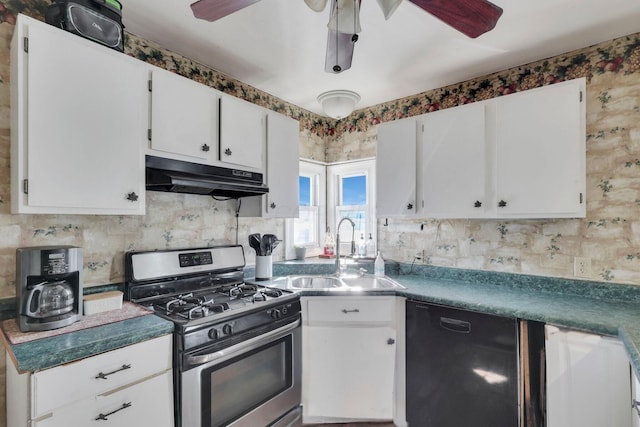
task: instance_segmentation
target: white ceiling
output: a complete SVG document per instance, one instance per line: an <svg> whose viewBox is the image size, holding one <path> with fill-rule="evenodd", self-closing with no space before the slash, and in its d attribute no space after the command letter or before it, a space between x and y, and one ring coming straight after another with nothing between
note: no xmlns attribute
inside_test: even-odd
<svg viewBox="0 0 640 427"><path fill-rule="evenodd" d="M354 51L352 67L340 74L324 73L324 66L329 6L321 13L312 12L302 0L264 0L215 22L208 22L194 18L189 5L195 0L123 0L123 19L127 31L210 67L277 97L318 114L323 114L316 98L322 92L337 89L353 90L362 96L356 110L552 56L621 36L640 31L640 0L492 0L505 11L493 30L475 39L464 36L408 1L404 1L390 19L386 22L375 0L363 0L360 13L362 30Z"/></svg>

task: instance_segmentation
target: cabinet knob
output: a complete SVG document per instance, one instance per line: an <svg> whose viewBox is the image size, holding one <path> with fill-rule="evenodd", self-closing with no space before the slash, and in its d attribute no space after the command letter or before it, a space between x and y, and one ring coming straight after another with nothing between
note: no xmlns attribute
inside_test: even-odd
<svg viewBox="0 0 640 427"><path fill-rule="evenodd" d="M127 193L126 198L128 200L132 202L134 202L138 201L139 196L134 192L129 192L131 193Z"/></svg>
<svg viewBox="0 0 640 427"><path fill-rule="evenodd" d="M507 202L503 200L500 200L498 203L498 207L502 208L507 206Z"/></svg>
<svg viewBox="0 0 640 427"><path fill-rule="evenodd" d="M476 202L475 200L474 207L476 208L480 208L482 206L482 202L481 202L477 200Z"/></svg>
<svg viewBox="0 0 640 427"><path fill-rule="evenodd" d="M387 341L387 344L390 345L391 345L395 344L395 340L393 338L389 338Z"/></svg>
<svg viewBox="0 0 640 427"><path fill-rule="evenodd" d="M272 209L275 209L276 208L276 204L277 203L273 202L270 204L270 208Z"/></svg>
<svg viewBox="0 0 640 427"><path fill-rule="evenodd" d="M206 143L202 145L201 150L204 152L209 152L210 150L210 146Z"/></svg>
<svg viewBox="0 0 640 427"><path fill-rule="evenodd" d="M224 150L224 154L228 156L231 156L232 154L232 150L229 148L227 148Z"/></svg>
<svg viewBox="0 0 640 427"><path fill-rule="evenodd" d="M412 203L408 203L407 206L407 210L413 210L413 205Z"/></svg>

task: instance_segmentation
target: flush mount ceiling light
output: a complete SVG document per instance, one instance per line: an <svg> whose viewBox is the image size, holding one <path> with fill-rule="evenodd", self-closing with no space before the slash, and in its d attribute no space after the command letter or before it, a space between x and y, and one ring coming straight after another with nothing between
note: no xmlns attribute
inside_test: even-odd
<svg viewBox="0 0 640 427"><path fill-rule="evenodd" d="M341 119L350 115L353 111L357 102L360 100L360 96L356 92L345 90L333 90L320 94L317 98L327 116L336 119Z"/></svg>

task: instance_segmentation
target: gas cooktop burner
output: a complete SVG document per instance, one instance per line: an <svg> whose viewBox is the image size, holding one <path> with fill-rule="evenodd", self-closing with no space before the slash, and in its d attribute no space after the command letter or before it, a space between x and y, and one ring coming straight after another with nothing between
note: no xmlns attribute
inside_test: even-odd
<svg viewBox="0 0 640 427"><path fill-rule="evenodd" d="M283 296L283 291L262 286L243 283L206 288L184 294L159 297L155 299L151 305L155 312L174 319L181 319L192 320L212 316L230 310L242 308L252 304L265 302Z"/></svg>

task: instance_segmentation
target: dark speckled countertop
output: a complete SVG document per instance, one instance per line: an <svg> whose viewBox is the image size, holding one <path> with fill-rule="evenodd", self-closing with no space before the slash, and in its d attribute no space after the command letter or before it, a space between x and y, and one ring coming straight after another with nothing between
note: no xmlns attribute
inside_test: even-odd
<svg viewBox="0 0 640 427"><path fill-rule="evenodd" d="M59 335L18 344L9 344L5 339L5 345L14 364L19 372L34 372L77 360L167 334L172 333L173 329L173 323L152 314L142 316Z"/></svg>
<svg viewBox="0 0 640 427"><path fill-rule="evenodd" d="M385 265L387 274L406 288L395 291L377 291L377 294L393 294L411 299L551 324L605 335L618 336L624 343L634 370L640 377L640 286L494 272L445 268L421 265L413 266L389 262ZM8 347L19 371L36 371L93 355L169 333L173 330L173 324L154 315L147 315L110 324ZM273 267L274 277L298 274L330 274L334 272L334 260L313 260L275 263ZM302 295L336 295L340 292L304 291ZM352 266L358 268L362 267L372 272L371 262ZM254 270L249 266L244 272L249 282ZM262 284L271 285L272 281L261 281Z"/></svg>
<svg viewBox="0 0 640 427"><path fill-rule="evenodd" d="M528 320L540 321L558 326L618 337L624 342L631 363L636 374L640 376L640 286L516 274L446 268L421 265L409 265L387 262L386 274L407 288L395 291L396 295L416 300ZM331 274L334 270L333 262L306 261L278 263L274 264L273 275L282 276L297 274ZM301 295L336 295L336 292L321 292L304 290ZM355 268L364 267L371 273L372 265L362 264Z"/></svg>

